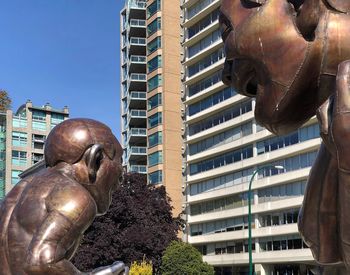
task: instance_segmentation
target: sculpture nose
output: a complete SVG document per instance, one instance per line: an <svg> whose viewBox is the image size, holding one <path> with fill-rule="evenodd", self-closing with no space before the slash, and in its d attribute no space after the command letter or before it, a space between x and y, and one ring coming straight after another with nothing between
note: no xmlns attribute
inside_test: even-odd
<svg viewBox="0 0 350 275"><path fill-rule="evenodd" d="M232 82L232 71L233 61L231 60L227 60L226 58L224 65L224 67L222 73L222 81L223 81L225 85L231 86Z"/></svg>

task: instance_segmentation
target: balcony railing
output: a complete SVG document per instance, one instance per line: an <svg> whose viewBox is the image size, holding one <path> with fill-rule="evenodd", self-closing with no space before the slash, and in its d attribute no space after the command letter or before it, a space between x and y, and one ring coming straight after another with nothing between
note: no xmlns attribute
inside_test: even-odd
<svg viewBox="0 0 350 275"><path fill-rule="evenodd" d="M146 81L147 79L147 74L143 74L133 73L130 76L130 80L135 81Z"/></svg>
<svg viewBox="0 0 350 275"><path fill-rule="evenodd" d="M130 44L133 45L137 45L146 46L146 38L138 37L131 37L130 40Z"/></svg>
<svg viewBox="0 0 350 275"><path fill-rule="evenodd" d="M144 92L132 91L130 94L130 98L133 99L146 99L147 95L146 96L146 92Z"/></svg>
<svg viewBox="0 0 350 275"><path fill-rule="evenodd" d="M147 154L147 147L136 146L132 146L132 148L131 146L129 151L128 149L129 154L145 155Z"/></svg>
<svg viewBox="0 0 350 275"><path fill-rule="evenodd" d="M147 166L145 165L132 165L128 167L130 169L127 169L131 172L138 173L147 173Z"/></svg>
<svg viewBox="0 0 350 275"><path fill-rule="evenodd" d="M131 19L130 22L130 26L133 27L146 27L146 20L138 19Z"/></svg>
<svg viewBox="0 0 350 275"><path fill-rule="evenodd" d="M141 63L146 64L147 61L145 56L131 55L130 60L130 62L137 63Z"/></svg>

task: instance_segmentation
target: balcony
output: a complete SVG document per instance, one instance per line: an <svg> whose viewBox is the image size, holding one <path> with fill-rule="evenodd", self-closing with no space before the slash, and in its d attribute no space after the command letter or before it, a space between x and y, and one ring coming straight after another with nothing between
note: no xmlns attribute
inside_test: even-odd
<svg viewBox="0 0 350 275"><path fill-rule="evenodd" d="M128 150L127 161L139 161L146 160L147 152L147 147L143 146L131 146Z"/></svg>
<svg viewBox="0 0 350 275"><path fill-rule="evenodd" d="M146 122L147 114L146 110L131 109L128 113L128 124L130 127L141 128L146 128Z"/></svg>
<svg viewBox="0 0 350 275"><path fill-rule="evenodd" d="M142 36L146 36L146 20L140 19L131 19L129 24L128 25L128 31L130 36L140 35Z"/></svg>
<svg viewBox="0 0 350 275"><path fill-rule="evenodd" d="M147 63L146 56L138 55L131 55L129 59L128 66L129 64L129 71L135 73L146 73L146 65Z"/></svg>
<svg viewBox="0 0 350 275"><path fill-rule="evenodd" d="M129 43L129 53L132 55L141 55L146 56L146 44L147 42L145 37L131 37Z"/></svg>
<svg viewBox="0 0 350 275"><path fill-rule="evenodd" d="M132 166L128 166L128 171L134 173L148 174L147 173L147 166L145 165L130 165Z"/></svg>
<svg viewBox="0 0 350 275"><path fill-rule="evenodd" d="M127 140L126 144L142 144L146 145L147 141L146 139L147 135L147 131L146 128L131 128L128 133Z"/></svg>
<svg viewBox="0 0 350 275"><path fill-rule="evenodd" d="M146 96L146 92L138 91L131 91L130 94L127 99L127 103L128 109L146 109L146 100L147 100Z"/></svg>
<svg viewBox="0 0 350 275"><path fill-rule="evenodd" d="M144 91L146 91L147 75L148 74L136 73L131 73L128 79L128 84L129 90Z"/></svg>

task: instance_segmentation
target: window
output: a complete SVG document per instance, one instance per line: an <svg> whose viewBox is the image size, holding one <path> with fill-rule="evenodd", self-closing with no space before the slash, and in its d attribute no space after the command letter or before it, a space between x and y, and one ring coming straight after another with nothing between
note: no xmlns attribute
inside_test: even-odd
<svg viewBox="0 0 350 275"><path fill-rule="evenodd" d="M217 114L189 126L189 134L190 136L206 130L223 123L228 121L241 115L252 110L251 100L250 100L243 102L238 105L226 109Z"/></svg>
<svg viewBox="0 0 350 275"><path fill-rule="evenodd" d="M33 109L32 115L32 119L38 121L46 121L46 113L44 111L34 110Z"/></svg>
<svg viewBox="0 0 350 275"><path fill-rule="evenodd" d="M18 132L14 131L13 133L12 131L12 146L19 147L26 147L27 145L27 133Z"/></svg>
<svg viewBox="0 0 350 275"><path fill-rule="evenodd" d="M161 47L161 37L158 36L149 43L147 44L147 48L148 54L150 54L157 50L157 49Z"/></svg>
<svg viewBox="0 0 350 275"><path fill-rule="evenodd" d="M190 165L190 175L194 175L203 172L207 171L231 164L232 163L240 161L244 159L251 158L253 155L253 148L252 146L248 146L248 147L237 150L224 154L218 156L214 158L208 159L197 163L191 164Z"/></svg>
<svg viewBox="0 0 350 275"><path fill-rule="evenodd" d="M201 152L218 147L222 145L227 144L236 140L242 137L252 134L252 122L247 123L229 130L208 138L196 143L192 144L189 145L189 155L194 155Z"/></svg>
<svg viewBox="0 0 350 275"><path fill-rule="evenodd" d="M201 0L189 8L187 10L187 18L189 19L191 18L204 9L211 4L215 0Z"/></svg>
<svg viewBox="0 0 350 275"><path fill-rule="evenodd" d="M148 80L148 92L149 92L162 85L162 76L159 74L157 75L152 78Z"/></svg>
<svg viewBox="0 0 350 275"><path fill-rule="evenodd" d="M205 78L199 82L188 87L188 95L191 96L192 96L216 84L217 83L221 82L222 78L222 71L220 70Z"/></svg>
<svg viewBox="0 0 350 275"><path fill-rule="evenodd" d="M148 23L147 30L148 37L152 35L154 33L161 29L161 18L159 17L157 18L149 24Z"/></svg>
<svg viewBox="0 0 350 275"><path fill-rule="evenodd" d="M163 94L159 93L154 96L148 99L148 110L150 110L162 104L162 95Z"/></svg>
<svg viewBox="0 0 350 275"><path fill-rule="evenodd" d="M149 155L148 158L148 165L151 166L152 166L163 163L163 156L162 151L158 151L154 153Z"/></svg>
<svg viewBox="0 0 350 275"><path fill-rule="evenodd" d="M11 184L13 185L17 184L20 180L19 174L20 174L23 172L19 170L12 170L11 173Z"/></svg>
<svg viewBox="0 0 350 275"><path fill-rule="evenodd" d="M156 126L162 123L162 114L163 113L159 112L153 115L148 118L148 125L149 123L148 127L151 128Z"/></svg>
<svg viewBox="0 0 350 275"><path fill-rule="evenodd" d="M190 58L197 54L203 50L216 42L221 40L221 34L220 29L217 29L217 30L213 32L201 40L197 43L192 46L188 47L188 58Z"/></svg>
<svg viewBox="0 0 350 275"><path fill-rule="evenodd" d="M161 67L162 65L162 59L161 55L159 55L155 57L149 61L148 62L148 73L149 73Z"/></svg>
<svg viewBox="0 0 350 275"><path fill-rule="evenodd" d="M149 183L152 184L157 184L162 183L162 171L160 170L157 171L149 174Z"/></svg>
<svg viewBox="0 0 350 275"><path fill-rule="evenodd" d="M230 87L228 87L194 104L190 105L189 106L189 116L191 116L209 108L226 100L232 97L237 94L235 90Z"/></svg>
<svg viewBox="0 0 350 275"><path fill-rule="evenodd" d="M162 144L162 132L157 132L153 134L148 137L149 148L150 147L152 147L157 145Z"/></svg>
<svg viewBox="0 0 350 275"><path fill-rule="evenodd" d="M44 159L44 155L42 154L32 153L32 165L35 164L40 161Z"/></svg>
<svg viewBox="0 0 350 275"><path fill-rule="evenodd" d="M207 16L201 20L199 22L188 28L187 33L188 38L190 38L192 37L201 31L214 22L219 19L219 9L217 9L215 10Z"/></svg>
<svg viewBox="0 0 350 275"><path fill-rule="evenodd" d="M13 150L12 153L12 165L19 166L26 166L27 164L27 156L26 152Z"/></svg>
<svg viewBox="0 0 350 275"><path fill-rule="evenodd" d="M63 114L55 113L51 113L51 128L52 128L60 123L64 121L64 116Z"/></svg>
<svg viewBox="0 0 350 275"><path fill-rule="evenodd" d="M46 131L46 122L42 121L34 121L33 119L32 123L32 127L34 130L45 131Z"/></svg>
<svg viewBox="0 0 350 275"><path fill-rule="evenodd" d="M216 51L208 56L207 56L198 62L188 67L188 77L190 77L198 73L203 70L219 61L225 57L224 50L225 49L221 48L220 49Z"/></svg>
<svg viewBox="0 0 350 275"><path fill-rule="evenodd" d="M147 18L151 17L154 14L161 9L161 0L156 0L147 7Z"/></svg>

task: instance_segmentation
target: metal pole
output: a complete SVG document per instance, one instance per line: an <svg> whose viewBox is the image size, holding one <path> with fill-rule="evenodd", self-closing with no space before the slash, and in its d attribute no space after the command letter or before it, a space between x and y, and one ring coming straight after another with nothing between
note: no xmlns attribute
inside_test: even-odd
<svg viewBox="0 0 350 275"><path fill-rule="evenodd" d="M255 275L255 271L254 274L253 273L253 268L252 249L252 225L251 202L251 193L252 183L256 174L261 170L267 168L275 168L279 170L284 169L283 166L279 166L267 165L259 168L254 171L251 178L249 183L248 196L248 240L249 260L249 275L254 275Z"/></svg>

